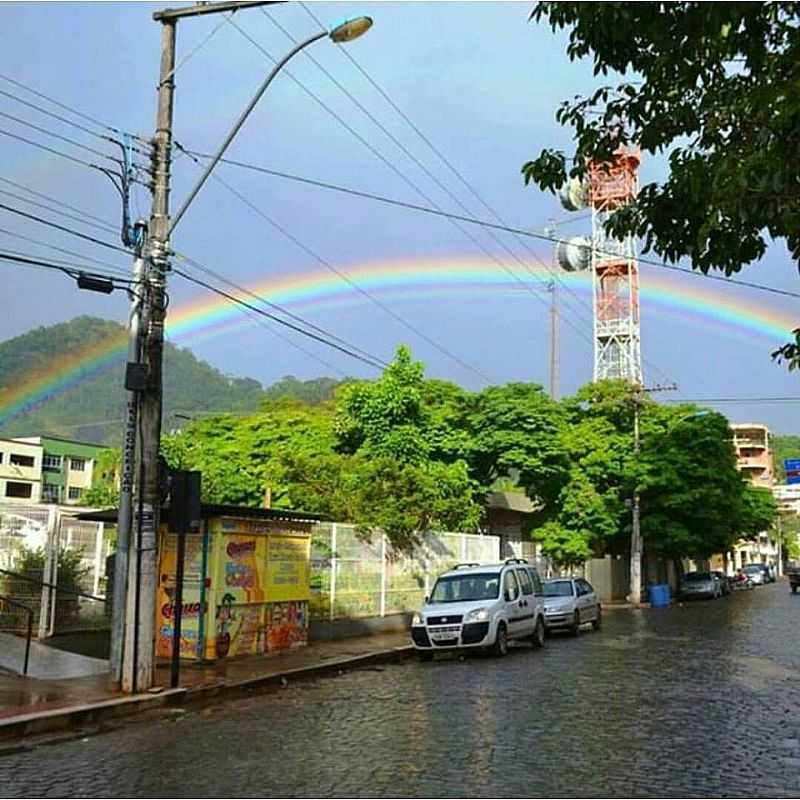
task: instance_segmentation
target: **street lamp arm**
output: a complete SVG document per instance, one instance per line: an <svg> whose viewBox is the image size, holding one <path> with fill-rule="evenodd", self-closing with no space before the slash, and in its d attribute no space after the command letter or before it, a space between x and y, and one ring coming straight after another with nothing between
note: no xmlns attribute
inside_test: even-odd
<svg viewBox="0 0 800 800"><path fill-rule="evenodd" d="M168 239L194 199L201 189L215 167L220 160L248 117L275 77L288 61L307 46L321 39L329 36L329 32L323 31L307 39L299 44L277 63L264 81L227 136L180 208L171 220L167 235Z"/></svg>

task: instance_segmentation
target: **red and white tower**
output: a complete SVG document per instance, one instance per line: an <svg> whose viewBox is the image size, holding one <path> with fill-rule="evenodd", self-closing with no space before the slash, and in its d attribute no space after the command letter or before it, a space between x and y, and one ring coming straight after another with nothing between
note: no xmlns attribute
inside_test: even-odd
<svg viewBox="0 0 800 800"><path fill-rule="evenodd" d="M593 289L594 351L593 380L624 379L636 385L642 385L640 333L639 276L635 239L631 233L621 240L609 236L604 229L605 223L614 211L631 202L638 193L638 173L640 154L638 150L622 149L615 154L612 164L592 162L589 166L588 198L592 211L591 265Z"/></svg>

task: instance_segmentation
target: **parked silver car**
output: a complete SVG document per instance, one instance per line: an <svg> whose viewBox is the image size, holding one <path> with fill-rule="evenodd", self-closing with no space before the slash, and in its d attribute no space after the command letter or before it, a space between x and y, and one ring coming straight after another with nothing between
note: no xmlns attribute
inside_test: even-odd
<svg viewBox="0 0 800 800"><path fill-rule="evenodd" d="M590 622L596 631L601 625L601 606L594 588L583 578L557 578L544 581L544 614L547 630L566 629L573 635L577 635L582 624Z"/></svg>
<svg viewBox="0 0 800 800"><path fill-rule="evenodd" d="M700 597L717 598L722 595L722 591L720 579L713 572L696 572L687 573L681 580L679 590L681 596L685 598Z"/></svg>
<svg viewBox="0 0 800 800"><path fill-rule="evenodd" d="M757 585L765 585L768 581L768 573L764 565L760 564L749 564L742 568L742 572L748 576L752 584Z"/></svg>

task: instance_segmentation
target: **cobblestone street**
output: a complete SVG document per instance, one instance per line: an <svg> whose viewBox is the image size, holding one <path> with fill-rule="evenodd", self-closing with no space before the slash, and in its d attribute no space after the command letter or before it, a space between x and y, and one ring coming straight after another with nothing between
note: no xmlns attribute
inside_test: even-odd
<svg viewBox="0 0 800 800"><path fill-rule="evenodd" d="M607 612L602 632L584 631L579 638L554 636L542 652L519 646L504 659L479 656L375 667L160 719L134 723L98 736L39 748L0 758L0 795L9 796L205 797L210 796L465 796L469 797L568 796L767 796L800 794L800 649L797 644L800 596L792 596L785 582L709 602L701 601L665 610Z"/></svg>

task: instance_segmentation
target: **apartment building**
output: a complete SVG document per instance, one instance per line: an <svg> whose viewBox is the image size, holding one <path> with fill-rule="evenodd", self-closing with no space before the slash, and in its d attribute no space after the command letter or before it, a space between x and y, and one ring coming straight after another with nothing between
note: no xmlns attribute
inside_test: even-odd
<svg viewBox="0 0 800 800"><path fill-rule="evenodd" d="M18 437L10 441L20 445L26 445L40 449L39 473L40 492L34 502L41 502L65 505L80 505L84 494L91 486L97 460L105 448L100 446L51 436ZM29 503L34 498L28 498Z"/></svg>
<svg viewBox="0 0 800 800"><path fill-rule="evenodd" d="M773 459L770 444L770 434L767 426L755 423L731 424L738 469L754 486L773 489L774 477ZM775 565L780 569L780 547L778 541L772 538L766 530L760 534L755 541L743 541L738 543L730 555L730 567L737 569L749 563L767 563Z"/></svg>
<svg viewBox="0 0 800 800"><path fill-rule="evenodd" d="M738 469L748 477L753 485L771 488L774 482L773 465L769 431L766 425L748 423L731 425L734 436L733 441L736 452Z"/></svg>
<svg viewBox="0 0 800 800"><path fill-rule="evenodd" d="M0 503L39 503L41 499L43 447L39 444L19 441L11 439L0 439Z"/></svg>

